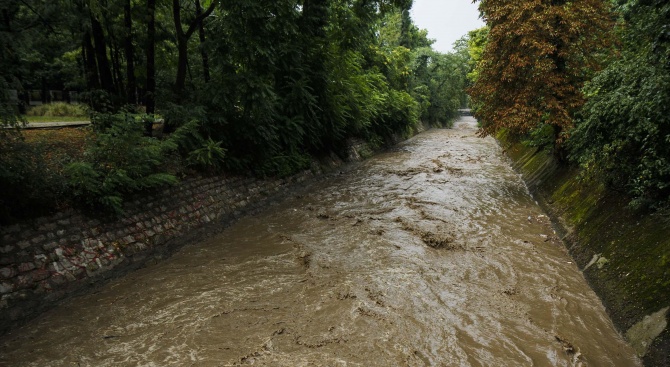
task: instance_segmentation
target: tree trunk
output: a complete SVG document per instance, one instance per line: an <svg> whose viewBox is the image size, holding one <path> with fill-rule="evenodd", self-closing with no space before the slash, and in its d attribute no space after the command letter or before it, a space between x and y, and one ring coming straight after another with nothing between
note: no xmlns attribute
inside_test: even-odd
<svg viewBox="0 0 670 367"><path fill-rule="evenodd" d="M117 42L114 40L112 40L113 44L110 51L112 54L112 61L114 81L116 86L118 87L119 95L121 95L123 90L124 90L123 85L123 77L121 69L121 60L120 51Z"/></svg>
<svg viewBox="0 0 670 367"><path fill-rule="evenodd" d="M210 78L209 64L208 55L204 45L206 40L205 35L204 24L204 20L201 20L198 27L200 44L200 48L203 68L203 75L205 83L209 82ZM202 14L203 10L199 0L196 0L196 18Z"/></svg>
<svg viewBox="0 0 670 367"><path fill-rule="evenodd" d="M130 0L126 0L124 6L124 24L125 30L124 47L126 62L126 69L127 79L126 90L127 104L137 104L136 82L134 60L134 51L132 39L132 26L131 5Z"/></svg>
<svg viewBox="0 0 670 367"><path fill-rule="evenodd" d="M147 0L148 21L147 26L147 45L146 49L147 67L146 96L146 110L147 114L153 114L155 111L155 89L156 85L155 74L155 0Z"/></svg>
<svg viewBox="0 0 670 367"><path fill-rule="evenodd" d="M100 85L99 84L99 79L97 70L97 66L94 54L94 48L91 41L91 37L90 32L86 31L83 36L82 43L82 55L84 63L85 75L86 80L88 89L91 90L98 89Z"/></svg>
<svg viewBox="0 0 670 367"><path fill-rule="evenodd" d="M44 104L50 103L49 92L46 79L43 75L41 78L41 102Z"/></svg>
<svg viewBox="0 0 670 367"><path fill-rule="evenodd" d="M185 84L187 69L188 45L188 41L193 33L203 20L212 13L216 6L217 2L213 1L208 8L197 16L190 24L186 32L183 30L181 22L181 8L179 0L173 0L173 18L175 26L178 54L177 74L175 84L175 92L177 95L178 103L181 99Z"/></svg>
<svg viewBox="0 0 670 367"><path fill-rule="evenodd" d="M110 64L107 55L107 47L103 30L101 23L92 15L91 16L92 33L95 47L95 52L100 80L102 88L112 94L115 94L115 89Z"/></svg>
<svg viewBox="0 0 670 367"><path fill-rule="evenodd" d="M187 59L188 53L187 44L188 40L185 35L181 23L181 5L179 0L173 0L173 17L176 33L177 46L178 56L177 71L175 83L175 92L177 96L177 103L181 102L181 98L185 83L187 67Z"/></svg>

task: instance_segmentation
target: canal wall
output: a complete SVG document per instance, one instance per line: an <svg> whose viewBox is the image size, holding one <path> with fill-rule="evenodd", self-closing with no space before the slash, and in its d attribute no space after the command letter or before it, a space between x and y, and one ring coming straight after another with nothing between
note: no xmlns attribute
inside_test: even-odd
<svg viewBox="0 0 670 367"><path fill-rule="evenodd" d="M119 218L104 218L72 210L3 228L0 233L0 332L47 309L57 301L106 279L119 275L167 256L191 238L196 237L197 231L205 228L211 232L223 227L243 215L266 205L267 199L285 192L291 187L319 174L319 170L303 172L289 178L264 180L240 177L204 177L188 179L175 186L140 197L125 206L125 214Z"/></svg>
<svg viewBox="0 0 670 367"><path fill-rule="evenodd" d="M344 162L334 154L313 163L311 169L286 178L262 178L221 176L189 178L172 187L139 196L125 204L123 216L111 218L74 210L65 211L30 221L0 228L0 335L14 327L31 319L67 297L85 292L109 279L168 257L184 244L219 232L239 218L257 211L290 193L303 184L337 168ZM346 161L357 161L368 157L378 150L361 140L351 139L344 153ZM419 124L411 135L427 130L427 125ZM407 137L393 136L386 144L394 144Z"/></svg>
<svg viewBox="0 0 670 367"><path fill-rule="evenodd" d="M522 175L531 192L552 218L569 251L593 289L598 294L616 326L643 359L646 366L670 366L670 329L668 325L670 302L670 218L657 213L642 213L632 210L628 205L629 199L616 192L609 190L601 183L585 179L576 168L559 165L549 152L519 144L512 144L502 133L498 139L518 172Z"/></svg>

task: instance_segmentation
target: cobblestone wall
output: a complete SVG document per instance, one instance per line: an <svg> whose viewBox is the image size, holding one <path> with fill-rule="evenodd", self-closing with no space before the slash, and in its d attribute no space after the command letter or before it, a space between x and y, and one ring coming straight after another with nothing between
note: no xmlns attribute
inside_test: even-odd
<svg viewBox="0 0 670 367"><path fill-rule="evenodd" d="M127 205L125 215L119 218L101 218L74 211L61 212L52 216L39 218L32 222L0 228L0 334L13 325L37 314L64 297L99 281L140 266L153 257L161 257L183 243L184 237L198 229L221 227L248 211L260 208L270 198L287 190L293 184L304 181L315 175L311 170L285 179L264 180L236 177L229 178L219 177L190 179L178 185L136 200Z"/></svg>

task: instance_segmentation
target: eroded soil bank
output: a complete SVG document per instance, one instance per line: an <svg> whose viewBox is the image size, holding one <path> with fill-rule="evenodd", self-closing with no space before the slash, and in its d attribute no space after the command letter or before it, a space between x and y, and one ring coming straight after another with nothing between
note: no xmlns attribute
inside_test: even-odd
<svg viewBox="0 0 670 367"><path fill-rule="evenodd" d="M301 366L640 366L634 351L617 332L604 309L517 174L511 168L494 140L476 138L475 120L465 117L451 130L431 130L413 138L393 150L358 164L255 216L243 219L213 238L187 246L168 260L110 282L95 293L75 298L0 339L0 365L17 366L231 366L236 365Z"/></svg>

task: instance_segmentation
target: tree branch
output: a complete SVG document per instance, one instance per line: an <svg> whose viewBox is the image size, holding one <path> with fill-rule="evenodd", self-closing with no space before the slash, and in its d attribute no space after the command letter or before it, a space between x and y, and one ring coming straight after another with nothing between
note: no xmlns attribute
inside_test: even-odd
<svg viewBox="0 0 670 367"><path fill-rule="evenodd" d="M197 16L191 23L189 27L189 28L185 34L186 38L189 38L196 29L196 28L199 24L201 22L213 12L216 7L218 1L214 0L205 11Z"/></svg>
<svg viewBox="0 0 670 367"><path fill-rule="evenodd" d="M43 18L41 14L38 12L29 4L24 0L19 1L23 4L40 19L40 20L52 33L57 34L58 34L52 26L47 20Z"/></svg>

